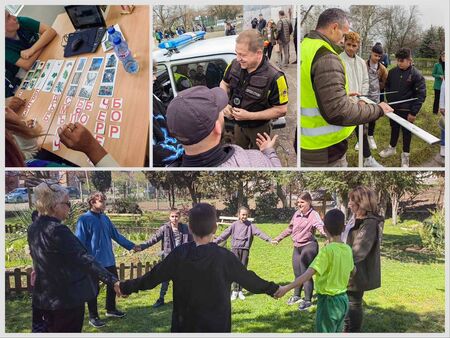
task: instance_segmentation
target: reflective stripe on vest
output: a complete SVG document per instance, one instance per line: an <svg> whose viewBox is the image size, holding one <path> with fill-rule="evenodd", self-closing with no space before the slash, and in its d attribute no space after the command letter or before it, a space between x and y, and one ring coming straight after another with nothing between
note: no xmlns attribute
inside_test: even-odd
<svg viewBox="0 0 450 338"><path fill-rule="evenodd" d="M317 52L320 48L324 47L334 54L339 57L330 44L323 40L319 39L315 39L305 38L301 44L301 129L301 149L314 150L327 148L344 140L350 136L356 126L351 126L347 127L334 125L330 124L321 116L311 79L311 73L312 63ZM348 82L346 76L345 83L345 89L348 94ZM345 66L342 62L344 69L345 71Z"/></svg>

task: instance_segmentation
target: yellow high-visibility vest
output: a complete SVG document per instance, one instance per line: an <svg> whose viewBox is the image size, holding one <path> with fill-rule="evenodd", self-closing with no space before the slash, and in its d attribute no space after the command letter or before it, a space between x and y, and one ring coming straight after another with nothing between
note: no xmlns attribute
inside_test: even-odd
<svg viewBox="0 0 450 338"><path fill-rule="evenodd" d="M349 137L355 128L355 126L343 126L331 125L324 119L320 113L311 78L311 69L313 60L318 50L323 46L339 57L330 44L321 39L304 38L301 44L301 94L301 149L314 150L327 148L344 140ZM346 75L345 84L345 90L348 95L348 82ZM345 66L341 59L342 64L345 72Z"/></svg>

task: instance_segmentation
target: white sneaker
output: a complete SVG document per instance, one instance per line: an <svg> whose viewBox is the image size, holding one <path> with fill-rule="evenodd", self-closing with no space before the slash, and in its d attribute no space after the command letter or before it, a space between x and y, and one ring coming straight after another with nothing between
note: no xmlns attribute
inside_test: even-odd
<svg viewBox="0 0 450 338"><path fill-rule="evenodd" d="M377 146L373 136L368 136L368 140L370 149L377 149Z"/></svg>
<svg viewBox="0 0 450 338"><path fill-rule="evenodd" d="M238 292L236 291L232 291L231 298L230 296L231 301L236 300L238 296Z"/></svg>
<svg viewBox="0 0 450 338"><path fill-rule="evenodd" d="M383 150L379 153L382 158L390 157L391 156L396 154L396 148L389 145L388 148L387 148Z"/></svg>
<svg viewBox="0 0 450 338"><path fill-rule="evenodd" d="M355 145L354 149L357 150L359 150L359 143L358 141Z"/></svg>
<svg viewBox="0 0 450 338"><path fill-rule="evenodd" d="M382 168L383 166L374 159L373 156L371 156L369 157L364 159L363 166L366 167L375 167Z"/></svg>
<svg viewBox="0 0 450 338"><path fill-rule="evenodd" d="M242 291L239 291L238 296L240 300L245 300L246 297L244 295Z"/></svg>
<svg viewBox="0 0 450 338"><path fill-rule="evenodd" d="M402 152L401 157L401 167L409 167L409 162L410 154L408 153Z"/></svg>
<svg viewBox="0 0 450 338"><path fill-rule="evenodd" d="M441 144L440 149L440 156L445 157L445 146L442 146Z"/></svg>

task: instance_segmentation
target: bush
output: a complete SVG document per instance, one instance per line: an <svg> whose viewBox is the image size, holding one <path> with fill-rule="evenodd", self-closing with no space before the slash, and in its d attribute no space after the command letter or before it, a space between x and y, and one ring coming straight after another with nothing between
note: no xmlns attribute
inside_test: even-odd
<svg viewBox="0 0 450 338"><path fill-rule="evenodd" d="M127 214L141 214L142 216L142 211L137 203L133 199L129 198L124 198L120 199L116 199L112 205L111 209L112 213Z"/></svg>
<svg viewBox="0 0 450 338"><path fill-rule="evenodd" d="M431 216L425 220L422 227L420 231L420 235L423 245L427 248L438 254L443 255L445 248L445 224L444 209L437 209L431 212Z"/></svg>
<svg viewBox="0 0 450 338"><path fill-rule="evenodd" d="M256 203L255 218L257 218L258 223L265 222L284 223L289 221L294 213L296 209L294 208L277 208L278 200L278 196L273 192L269 192L261 195L257 197L255 201Z"/></svg>
<svg viewBox="0 0 450 338"><path fill-rule="evenodd" d="M237 196L232 196L232 197L224 202L225 206L225 207L222 212L222 214L227 215L237 215L239 205L238 204L238 200ZM248 198L244 196L243 200L242 202L244 206L248 205Z"/></svg>

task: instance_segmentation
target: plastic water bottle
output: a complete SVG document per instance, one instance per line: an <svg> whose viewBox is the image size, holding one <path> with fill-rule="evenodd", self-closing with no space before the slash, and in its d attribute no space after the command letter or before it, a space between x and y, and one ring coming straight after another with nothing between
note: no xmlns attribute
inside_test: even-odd
<svg viewBox="0 0 450 338"><path fill-rule="evenodd" d="M115 53L119 59L120 60L121 60L126 72L131 73L133 74L138 72L139 70L139 66L136 60L134 59L130 50L128 47L127 43L120 38L119 37L115 37L113 41L114 45L114 49Z"/></svg>
<svg viewBox="0 0 450 338"><path fill-rule="evenodd" d="M115 37L119 37L122 41L123 40L122 35L120 32L115 30L114 26L109 26L107 30L108 34L108 41L112 44L110 45L114 46L114 43L113 42Z"/></svg>

